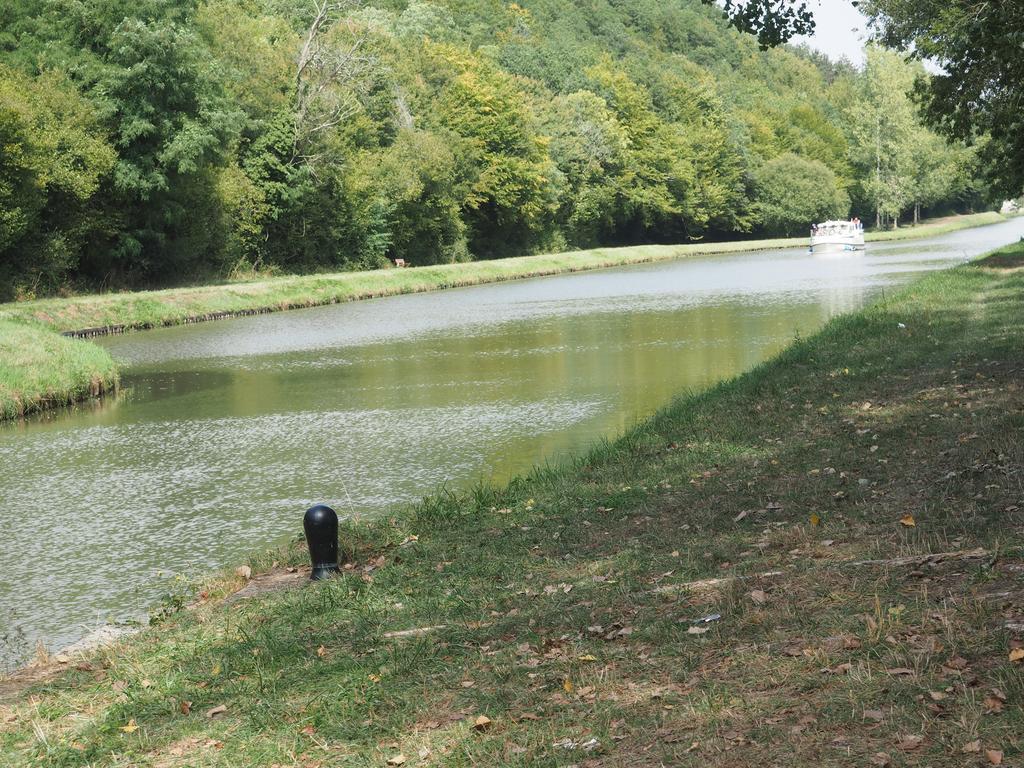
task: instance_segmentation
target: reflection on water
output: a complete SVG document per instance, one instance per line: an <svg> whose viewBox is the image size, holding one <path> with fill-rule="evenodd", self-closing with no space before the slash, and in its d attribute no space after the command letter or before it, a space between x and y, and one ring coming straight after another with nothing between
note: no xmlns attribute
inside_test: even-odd
<svg viewBox="0 0 1024 768"><path fill-rule="evenodd" d="M102 620L136 615L167 589L156 573L194 573L218 567L300 531L301 512L311 503L326 501L345 513L370 515L418 498L443 483L461 487L480 479L502 480L624 430L684 390L697 390L748 369L839 312L847 311L919 272L950 264L1021 236L1024 222L1013 222L933 240L871 247L866 255L827 260L810 258L803 250L713 257L370 301L141 333L102 341L125 366L125 393L99 407L86 407L0 428L0 622L14 614L32 642L41 637L52 647L74 640Z"/></svg>

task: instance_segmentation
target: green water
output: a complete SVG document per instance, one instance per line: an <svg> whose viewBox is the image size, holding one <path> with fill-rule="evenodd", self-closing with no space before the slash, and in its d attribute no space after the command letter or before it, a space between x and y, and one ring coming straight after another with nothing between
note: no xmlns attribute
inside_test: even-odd
<svg viewBox="0 0 1024 768"><path fill-rule="evenodd" d="M821 260L797 250L712 257L378 300L141 333L101 340L123 364L125 392L114 400L0 428L0 629L24 631L24 646L41 639L53 648L74 640L102 622L141 615L167 590L171 575L195 574L244 559L247 554L299 533L303 509L325 501L346 515L375 515L400 507L444 485L462 488L480 479L502 481L540 462L554 462L627 428L685 390L697 390L751 368L800 335L927 270L953 263L1024 235L1023 220L924 241L873 246L863 255ZM13 655L16 643L8 641L0 657Z"/></svg>

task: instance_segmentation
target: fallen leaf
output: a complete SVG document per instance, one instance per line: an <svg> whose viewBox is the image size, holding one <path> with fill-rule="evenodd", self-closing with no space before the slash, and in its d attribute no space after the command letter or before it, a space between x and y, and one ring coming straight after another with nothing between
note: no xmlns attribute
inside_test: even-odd
<svg viewBox="0 0 1024 768"><path fill-rule="evenodd" d="M687 634L696 635L703 634L710 631L710 627L691 626L687 630Z"/></svg>
<svg viewBox="0 0 1024 768"><path fill-rule="evenodd" d="M227 711L227 706L222 704L211 708L212 709L207 710L206 715L208 718L212 718Z"/></svg>
<svg viewBox="0 0 1024 768"><path fill-rule="evenodd" d="M764 605L767 601L767 595L764 591L759 589L755 589L750 592L749 595L752 601L759 605Z"/></svg>
<svg viewBox="0 0 1024 768"><path fill-rule="evenodd" d="M140 681L140 685L143 689L147 689L153 686L153 682L148 679L144 679Z"/></svg>
<svg viewBox="0 0 1024 768"><path fill-rule="evenodd" d="M750 514L748 510L742 511L733 518L733 522L739 522L746 518Z"/></svg>
<svg viewBox="0 0 1024 768"><path fill-rule="evenodd" d="M139 729L135 719L133 718L129 720L127 724L121 727L120 730L126 733L130 734Z"/></svg>
<svg viewBox="0 0 1024 768"><path fill-rule="evenodd" d="M319 645L316 652L318 657L323 658L327 655L327 651L324 645Z"/></svg>
<svg viewBox="0 0 1024 768"><path fill-rule="evenodd" d="M392 766L400 766L405 764L407 760L406 756L403 754L397 754L387 760L387 765Z"/></svg>
<svg viewBox="0 0 1024 768"><path fill-rule="evenodd" d="M189 701L182 700L179 704L179 708L180 712L184 715L190 715L191 709L193 702Z"/></svg>
<svg viewBox="0 0 1024 768"><path fill-rule="evenodd" d="M235 570L235 574L249 581L252 577L252 571L250 566L246 565L243 565L236 568Z"/></svg>
<svg viewBox="0 0 1024 768"><path fill-rule="evenodd" d="M300 730L301 733L308 736L312 736L316 733L316 729L311 725L307 725Z"/></svg>
<svg viewBox="0 0 1024 768"><path fill-rule="evenodd" d="M892 759L887 753L879 752L873 755L869 760L872 765L878 766L881 768L886 768L892 764Z"/></svg>
<svg viewBox="0 0 1024 768"><path fill-rule="evenodd" d="M992 695L987 695L984 700L985 714L998 714L1002 712L1004 708L1004 701L997 697Z"/></svg>
<svg viewBox="0 0 1024 768"><path fill-rule="evenodd" d="M1003 754L1001 750L988 749L985 751L986 757L991 765L1002 765Z"/></svg>
<svg viewBox="0 0 1024 768"><path fill-rule="evenodd" d="M876 710L865 710L863 714L865 718L873 720L880 723L884 718L884 712L881 710L874 709Z"/></svg>
<svg viewBox="0 0 1024 768"><path fill-rule="evenodd" d="M898 748L904 751L911 751L919 748L922 744L924 740L924 736L920 735L911 735L907 734L899 736L896 742Z"/></svg>
<svg viewBox="0 0 1024 768"><path fill-rule="evenodd" d="M591 654L586 654L578 657L578 661L585 662L594 662L598 661L597 657Z"/></svg>
<svg viewBox="0 0 1024 768"><path fill-rule="evenodd" d="M574 686L570 679L565 678L563 682L563 690L567 693L572 693L574 689Z"/></svg>
<svg viewBox="0 0 1024 768"><path fill-rule="evenodd" d="M820 525L821 521L821 517L816 513L812 513L809 518L810 523L812 527L816 527Z"/></svg>
<svg viewBox="0 0 1024 768"><path fill-rule="evenodd" d="M914 517L909 513L902 516L899 521L902 526L907 527L915 527L916 523Z"/></svg>
<svg viewBox="0 0 1024 768"><path fill-rule="evenodd" d="M981 750L981 740L975 740L965 744L961 748L961 752L965 754L979 753Z"/></svg>
<svg viewBox="0 0 1024 768"><path fill-rule="evenodd" d="M916 674L914 670L908 668L902 667L898 667L894 668L890 668L886 670L890 675L897 676L912 676Z"/></svg>
<svg viewBox="0 0 1024 768"><path fill-rule="evenodd" d="M473 726L474 730L481 731L488 729L492 725L493 721L485 715L479 715L474 721Z"/></svg>
<svg viewBox="0 0 1024 768"><path fill-rule="evenodd" d="M1015 648L1010 651L1008 658L1010 662L1014 663L1018 663L1024 660L1024 648Z"/></svg>

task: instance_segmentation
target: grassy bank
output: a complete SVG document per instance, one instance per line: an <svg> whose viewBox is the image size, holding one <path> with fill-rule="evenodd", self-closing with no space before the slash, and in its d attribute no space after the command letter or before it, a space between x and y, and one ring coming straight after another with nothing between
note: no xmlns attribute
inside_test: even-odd
<svg viewBox="0 0 1024 768"><path fill-rule="evenodd" d="M136 766L635 765L1017 765L1024 756L1024 587L1024 388L1024 246L985 261L932 275L863 312L839 318L771 362L702 394L680 399L622 438L568 467L541 470L506 487L437 495L392 520L345 526L346 571L333 582L298 588L304 556L300 546L252 561L257 577L233 598L244 577L228 575L204 587L193 607L164 617L159 627L88 657L50 666L28 690L15 680L0 691L0 751L11 766Z"/></svg>
<svg viewBox="0 0 1024 768"><path fill-rule="evenodd" d="M96 345L64 337L43 328L0 319L0 419L10 419L45 408L65 405L102 394L116 386L117 376L115 364L107 352Z"/></svg>
<svg viewBox="0 0 1024 768"><path fill-rule="evenodd" d="M782 239L605 248L563 253L424 267L317 275L277 277L263 280L144 292L104 294L42 300L0 305L0 318L42 325L50 329L65 332L94 328L134 329L179 324L218 315L257 311L274 311L369 298L674 259L690 256L805 246L806 238ZM868 240L888 240L895 236L924 237L1005 220L998 213L987 213L958 217L895 232L868 233Z"/></svg>
<svg viewBox="0 0 1024 768"><path fill-rule="evenodd" d="M971 227L997 223L1005 221L1006 217L996 211L989 211L965 216L953 216L927 221L917 227L906 226L893 230L870 231L866 235L866 241L871 242L895 241L937 236L950 233Z"/></svg>
<svg viewBox="0 0 1024 768"><path fill-rule="evenodd" d="M17 354L0 361L0 419L11 418L46 407L71 403L111 388L117 376L105 353L90 343L65 344L53 337L57 334L90 331L88 335L195 322L239 314L278 311L354 300L673 259L689 256L796 247L806 243L805 238L661 246L657 245L599 249L439 266L289 277L158 291L104 294L0 304L0 349L13 348ZM1001 215L993 212L949 218L896 232L868 233L869 241L931 236L1004 220ZM16 324L31 327L12 337Z"/></svg>

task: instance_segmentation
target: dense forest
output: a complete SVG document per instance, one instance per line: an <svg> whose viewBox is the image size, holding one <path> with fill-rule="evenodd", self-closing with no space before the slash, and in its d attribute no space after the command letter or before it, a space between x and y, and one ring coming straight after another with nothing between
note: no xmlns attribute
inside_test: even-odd
<svg viewBox="0 0 1024 768"><path fill-rule="evenodd" d="M874 46L860 69L796 48L760 49L756 40L729 27L719 11L696 0L521 0L521 4L478 0L370 0L374 3L302 0L4 0L0 19L0 300L69 290L168 284L259 272L300 272L377 267L396 257L418 265L577 247L756 234L802 234L812 220L853 215L887 225L928 212L976 207L990 196L976 173L975 148L948 142L923 125L909 93L923 68Z"/></svg>

